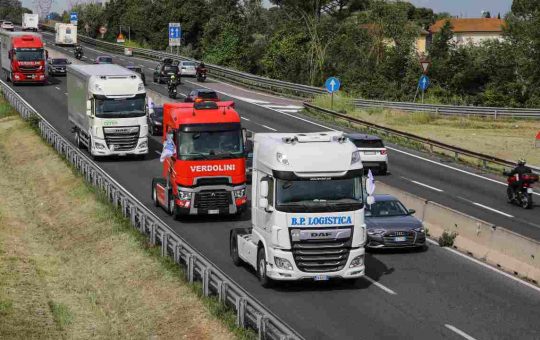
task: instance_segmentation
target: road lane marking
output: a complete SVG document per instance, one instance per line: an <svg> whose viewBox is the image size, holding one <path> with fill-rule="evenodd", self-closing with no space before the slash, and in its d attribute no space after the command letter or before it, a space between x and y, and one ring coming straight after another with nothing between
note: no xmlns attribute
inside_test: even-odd
<svg viewBox="0 0 540 340"><path fill-rule="evenodd" d="M243 120L250 121L250 119L243 117L239 117Z"/></svg>
<svg viewBox="0 0 540 340"><path fill-rule="evenodd" d="M156 150L155 153L159 155L161 155L161 152L160 152Z"/></svg>
<svg viewBox="0 0 540 340"><path fill-rule="evenodd" d="M443 192L443 190L437 188L423 183L418 181L413 180L402 176L400 176L404 179L409 181L413 183L430 189L439 192Z"/></svg>
<svg viewBox="0 0 540 340"><path fill-rule="evenodd" d="M273 131L277 131L277 130L273 128L263 124L260 124L261 126Z"/></svg>
<svg viewBox="0 0 540 340"><path fill-rule="evenodd" d="M82 56L82 58L87 59L89 58L86 56Z"/></svg>
<svg viewBox="0 0 540 340"><path fill-rule="evenodd" d="M365 275L364 274L363 278L389 294L393 295L397 295L397 293L391 289L383 285L376 281Z"/></svg>
<svg viewBox="0 0 540 340"><path fill-rule="evenodd" d="M54 87L58 90L61 90L60 87L56 87L58 86Z"/></svg>
<svg viewBox="0 0 540 340"><path fill-rule="evenodd" d="M453 326L449 324L445 324L445 327L456 333L464 338L468 340L476 340L475 338L462 331L454 326Z"/></svg>
<svg viewBox="0 0 540 340"><path fill-rule="evenodd" d="M485 209L499 214L510 218L513 218L514 216L500 211L498 210L484 205L476 202L471 202L475 205Z"/></svg>

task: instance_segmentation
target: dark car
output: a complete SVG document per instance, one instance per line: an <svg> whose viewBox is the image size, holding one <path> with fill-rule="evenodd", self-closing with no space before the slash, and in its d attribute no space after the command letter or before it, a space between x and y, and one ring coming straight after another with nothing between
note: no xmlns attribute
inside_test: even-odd
<svg viewBox="0 0 540 340"><path fill-rule="evenodd" d="M180 71L178 66L178 62L174 61L171 59L164 59L158 64L154 70L153 81L157 83L166 83L170 78L173 74L179 78L180 78Z"/></svg>
<svg viewBox="0 0 540 340"><path fill-rule="evenodd" d="M426 245L426 236L425 229L421 221L412 216L415 212L414 210L407 210L403 204L396 198L390 195L374 195L375 203L370 206L366 204L365 209L365 219L367 227L368 240L366 246L368 248L402 248L409 247L424 248Z"/></svg>
<svg viewBox="0 0 540 340"><path fill-rule="evenodd" d="M113 61L112 57L108 56L99 56L94 60L94 64L112 64L113 62Z"/></svg>
<svg viewBox="0 0 540 340"><path fill-rule="evenodd" d="M185 102L192 102L196 103L206 101L211 101L218 102L219 98L216 92L212 90L208 89L196 89L192 91L191 91L187 97L186 96Z"/></svg>
<svg viewBox="0 0 540 340"><path fill-rule="evenodd" d="M386 175L388 170L388 157L387 150L382 139L380 137L372 135L357 133L352 134L347 134L346 137L350 139L356 146L360 153L361 159L364 169L375 169L379 175Z"/></svg>
<svg viewBox="0 0 540 340"><path fill-rule="evenodd" d="M48 63L47 68L48 74L52 76L59 75L66 75L66 71L67 65L72 64L67 59L63 58L50 58L52 59L48 59Z"/></svg>
<svg viewBox="0 0 540 340"><path fill-rule="evenodd" d="M163 107L161 106L156 106L153 108L153 112L149 112L148 117L147 115L148 124L148 128L149 132L153 135L158 135L162 134L163 114Z"/></svg>
<svg viewBox="0 0 540 340"><path fill-rule="evenodd" d="M142 67L140 66L129 65L125 67L130 70L139 74L144 85L146 86L146 84L145 75Z"/></svg>

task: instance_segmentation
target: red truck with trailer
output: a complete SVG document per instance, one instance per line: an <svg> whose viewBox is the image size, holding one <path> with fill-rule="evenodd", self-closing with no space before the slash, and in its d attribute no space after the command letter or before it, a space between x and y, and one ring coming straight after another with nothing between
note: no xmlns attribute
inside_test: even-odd
<svg viewBox="0 0 540 340"><path fill-rule="evenodd" d="M21 83L34 83L45 84L47 80L46 73L46 63L47 55L41 35L35 33L23 32L9 32L0 30L0 64L4 80L12 81L14 85Z"/></svg>
<svg viewBox="0 0 540 340"><path fill-rule="evenodd" d="M241 127L239 114L235 111L233 102L165 103L163 109L163 140L165 144L168 138L174 142L175 155L163 160L163 169L162 178L153 178L152 189L152 198L155 205L160 206L177 219L184 215L232 215L241 214L247 207L246 184L246 153L245 148L246 130Z"/></svg>

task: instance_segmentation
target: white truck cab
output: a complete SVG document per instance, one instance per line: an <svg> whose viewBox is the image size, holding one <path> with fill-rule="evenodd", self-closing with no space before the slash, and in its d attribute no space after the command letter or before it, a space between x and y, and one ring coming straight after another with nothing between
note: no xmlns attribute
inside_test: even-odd
<svg viewBox="0 0 540 340"><path fill-rule="evenodd" d="M274 280L328 280L333 278L356 279L365 274L364 260L366 237L366 227L364 221L364 209L363 170L358 149L341 132L301 133L269 133L255 134L252 180L252 229L232 229L230 236L230 251L234 264L239 265L244 262L255 268L262 285L266 287Z"/></svg>

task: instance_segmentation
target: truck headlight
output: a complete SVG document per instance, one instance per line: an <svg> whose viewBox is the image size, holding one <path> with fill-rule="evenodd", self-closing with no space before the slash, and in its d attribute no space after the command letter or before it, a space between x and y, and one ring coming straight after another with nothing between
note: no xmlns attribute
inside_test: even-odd
<svg viewBox="0 0 540 340"><path fill-rule="evenodd" d="M276 266L280 269L289 270L293 271L293 267L289 260L278 257L274 257L274 262Z"/></svg>
<svg viewBox="0 0 540 340"><path fill-rule="evenodd" d="M356 163L360 162L360 151L357 150L352 153L351 160L351 165Z"/></svg>
<svg viewBox="0 0 540 340"><path fill-rule="evenodd" d="M367 232L368 235L380 235L385 233L387 231L383 229L368 229Z"/></svg>
<svg viewBox="0 0 540 340"><path fill-rule="evenodd" d="M245 188L237 190L235 190L233 191L235 199L236 198L241 198L245 196L246 192Z"/></svg>
<svg viewBox="0 0 540 340"><path fill-rule="evenodd" d="M139 83L138 87L138 91L143 91L144 89L144 85L141 81L141 83Z"/></svg>
<svg viewBox="0 0 540 340"><path fill-rule="evenodd" d="M425 230L423 226L421 227L420 227L413 229L415 232L421 233L425 233Z"/></svg>
<svg viewBox="0 0 540 340"><path fill-rule="evenodd" d="M97 149L103 150L106 149L106 146L103 144L99 142L94 142L94 147Z"/></svg>
<svg viewBox="0 0 540 340"><path fill-rule="evenodd" d="M289 165L289 162L286 154L285 154L278 152L276 155L276 157L277 161L285 165Z"/></svg>
<svg viewBox="0 0 540 340"><path fill-rule="evenodd" d="M349 268L353 268L361 266L364 264L364 255L358 255L360 256L356 256L351 262Z"/></svg>
<svg viewBox="0 0 540 340"><path fill-rule="evenodd" d="M190 201L192 197L192 192L178 190L178 198L181 200Z"/></svg>
<svg viewBox="0 0 540 340"><path fill-rule="evenodd" d="M146 141L144 141L139 144L139 148L147 148L148 146L148 142Z"/></svg>

